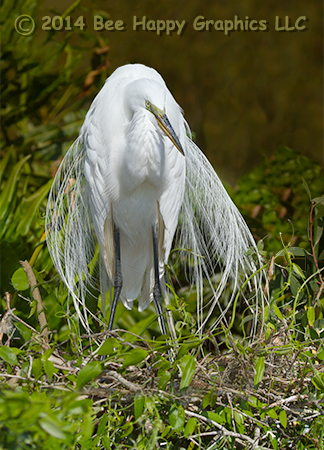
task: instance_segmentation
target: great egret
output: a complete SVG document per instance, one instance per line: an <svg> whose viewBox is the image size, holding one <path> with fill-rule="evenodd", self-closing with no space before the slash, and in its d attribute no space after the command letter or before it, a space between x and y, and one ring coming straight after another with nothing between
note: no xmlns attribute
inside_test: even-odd
<svg viewBox="0 0 324 450"><path fill-rule="evenodd" d="M154 69L138 64L119 67L108 79L94 100L87 114L79 136L66 155L57 173L50 193L47 211L47 227L51 228L47 240L49 250L55 266L73 298L79 318L84 327L89 331L88 312L84 300L95 275L92 267L99 243L100 279L102 302L110 285L115 286L108 329L112 329L116 306L119 297L126 309L132 309L134 299L139 298L139 311L143 310L154 301L162 333L167 334L163 316L161 285L167 298L163 277L178 223L177 240L180 254L189 260L187 274L191 284L196 285L198 325L200 332L210 318L229 279L233 279L233 293L226 308L219 316L212 329L222 320L238 289L243 276L253 273L257 268L250 249L257 255L255 242L246 224L205 156L191 139L189 128L178 105L161 77ZM213 292L208 311L203 309L203 282L205 278ZM258 305L258 294L262 294L260 275L252 279L256 292L251 307L255 316ZM223 271L221 280L215 288L212 278L219 268Z"/></svg>

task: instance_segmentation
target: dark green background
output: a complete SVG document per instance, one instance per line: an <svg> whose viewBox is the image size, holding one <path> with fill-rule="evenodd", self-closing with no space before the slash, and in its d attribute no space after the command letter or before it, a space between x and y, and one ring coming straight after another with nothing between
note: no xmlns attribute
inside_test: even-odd
<svg viewBox="0 0 324 450"><path fill-rule="evenodd" d="M127 29L123 32L100 32L101 39L110 46L109 58L110 66L106 71L107 76L120 65L137 62L153 67L160 72L174 96L184 110L186 118L191 128L196 134L196 141L207 155L222 178L232 183L241 175L256 166L266 155L270 155L278 145L283 144L301 152L311 158L323 163L323 41L322 37L323 21L322 2L317 0L303 1L278 1L262 2L255 0L240 2L210 1L205 2L171 1L158 2L149 0L131 2L123 0L95 1L82 1L81 5L89 7L94 11L105 11L113 21L124 20ZM233 20L235 15L242 19L267 20L269 32L237 31L227 36L221 31L194 31L192 25L195 18L200 15L215 20ZM159 36L154 32L132 30L133 19L135 15L139 18L144 15L153 20L185 20L188 24L183 35ZM293 23L300 16L307 16L307 32L275 32L275 16L280 16L282 20L288 15ZM65 2L44 1L41 15L55 14L51 9L54 5L61 14L68 6ZM92 16L80 7L71 15L77 19L79 12L86 17L89 30L93 27Z"/></svg>

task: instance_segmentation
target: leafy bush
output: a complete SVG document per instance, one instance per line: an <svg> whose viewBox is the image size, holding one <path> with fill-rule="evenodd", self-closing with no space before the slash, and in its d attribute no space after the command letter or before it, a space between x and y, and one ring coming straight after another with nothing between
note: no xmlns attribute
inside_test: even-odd
<svg viewBox="0 0 324 450"><path fill-rule="evenodd" d="M259 239L265 239L266 245L273 255L281 249L283 240L285 244L296 244L310 251L309 242L309 237L307 233L309 216L309 198L304 182L310 187L313 197L317 197L323 194L324 184L321 168L318 163L285 146L279 146L270 159L266 159L259 167L242 177L239 183L237 192L234 193L234 200L245 215L250 227Z"/></svg>
<svg viewBox="0 0 324 450"><path fill-rule="evenodd" d="M40 0L19 0L14 3L10 0L5 0L1 8L2 41L1 56L1 91L2 95L1 110L2 119L1 136L2 160L0 168L1 188L0 216L1 220L1 252L4 257L1 276L1 296L9 287L8 281L14 270L19 267L18 261L29 256L43 233L44 223L42 216L47 195L50 188L52 177L56 170L62 157L77 135L91 100L90 95L93 83L101 85L106 76L104 72L109 63L107 56L108 49L103 39L92 32L76 30L66 34L63 41L60 37L60 33L47 32L45 36L39 32L27 37L18 34L13 27L19 10L35 18ZM44 268L48 260L47 255L40 256L37 262L38 266ZM77 9L80 2L76 1L64 14L68 15ZM78 33L78 46L74 44L73 36ZM91 65L94 70L89 72Z"/></svg>

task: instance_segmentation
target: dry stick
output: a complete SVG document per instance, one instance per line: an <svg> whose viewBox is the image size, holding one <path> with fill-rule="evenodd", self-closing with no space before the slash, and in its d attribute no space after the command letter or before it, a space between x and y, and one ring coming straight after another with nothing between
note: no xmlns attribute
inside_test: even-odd
<svg viewBox="0 0 324 450"><path fill-rule="evenodd" d="M309 397L307 395L295 394L285 399L281 399L271 404L265 408L262 409L270 409L276 406L284 406L284 404L294 402L300 400L302 400Z"/></svg>
<svg viewBox="0 0 324 450"><path fill-rule="evenodd" d="M112 379L119 382L127 388L132 391L137 392L141 390L141 387L138 385L127 380L120 374L114 371L110 370L111 371L104 372L104 377Z"/></svg>
<svg viewBox="0 0 324 450"><path fill-rule="evenodd" d="M239 433L235 433L228 430L224 427L216 422L203 416L187 410L185 410L185 414L189 416L197 418L202 421L210 424L214 426L220 430L223 434L223 435L233 437L237 439L240 439L245 440L252 444L254 443L254 439L250 438L250 437Z"/></svg>
<svg viewBox="0 0 324 450"><path fill-rule="evenodd" d="M11 317L11 310L12 312L10 305L11 296L7 291L6 293L6 310L0 322L0 345L2 345L2 341L4 333L5 334L7 334L9 339L10 332L11 328L11 320L10 315Z"/></svg>
<svg viewBox="0 0 324 450"><path fill-rule="evenodd" d="M32 382L36 384L38 384L45 388L56 389L61 391L72 392L72 389L69 389L64 386L66 385L58 385L46 383L42 382L44 381L39 380L29 377L30 378L17 375L10 374L4 373L0 373L0 378L2 377L16 379L21 380L27 382Z"/></svg>
<svg viewBox="0 0 324 450"><path fill-rule="evenodd" d="M30 265L27 260L23 261L19 261L25 272L28 278L29 284L32 291L32 296L37 302L37 314L40 327L41 335L44 339L46 348L49 348L48 343L48 325L45 314L42 300L41 296L34 273Z"/></svg>
<svg viewBox="0 0 324 450"><path fill-rule="evenodd" d="M21 323L32 331L37 334L41 334L40 333L27 323L14 314L15 309L17 308L11 308L10 302L11 300L11 294L7 291L5 295L6 297L6 303L7 307L6 311L1 320L0 325L0 331L1 329L0 338L0 342L2 342L4 331L7 335L8 333L8 327L7 320L11 321L11 317L15 320L19 321ZM10 324L9 322L9 326L10 328Z"/></svg>

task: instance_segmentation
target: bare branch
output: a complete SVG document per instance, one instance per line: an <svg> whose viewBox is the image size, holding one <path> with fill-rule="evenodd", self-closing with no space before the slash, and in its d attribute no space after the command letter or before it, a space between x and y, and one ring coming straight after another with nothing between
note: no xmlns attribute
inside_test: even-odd
<svg viewBox="0 0 324 450"><path fill-rule="evenodd" d="M33 297L37 302L37 309L39 325L40 325L41 335L44 339L44 346L46 349L49 348L48 343L48 325L41 296L34 273L30 265L27 260L23 261L19 261L24 270L28 278L29 283L32 293Z"/></svg>

